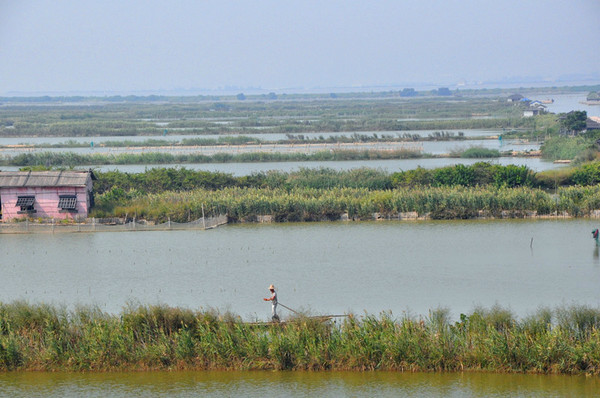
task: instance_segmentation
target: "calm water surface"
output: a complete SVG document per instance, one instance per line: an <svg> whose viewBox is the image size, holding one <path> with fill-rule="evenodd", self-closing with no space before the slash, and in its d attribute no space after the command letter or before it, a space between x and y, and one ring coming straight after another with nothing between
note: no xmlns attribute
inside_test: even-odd
<svg viewBox="0 0 600 398"><path fill-rule="evenodd" d="M593 397L600 391L600 382L598 378L563 376L516 375L465 373L441 374L380 372L320 372L316 373L300 372L152 372L148 373L114 373L92 374L66 373L0 373L0 391L3 396L20 397L160 397L224 396L279 397L338 397L342 396L365 397Z"/></svg>
<svg viewBox="0 0 600 398"><path fill-rule="evenodd" d="M108 312L118 312L128 303L165 304L195 308L214 308L235 313L246 319L267 319L270 307L262 301L271 282L278 287L280 301L291 308L320 314L391 312L400 317L404 312L427 316L428 310L441 306L448 307L454 317L479 305L489 307L497 303L512 310L518 315L526 315L539 307L578 303L600 306L600 260L590 232L600 224L597 220L491 221L316 223L257 225L231 225L208 231L112 232L53 234L0 235L0 301L20 299L68 305L97 305Z"/></svg>
<svg viewBox="0 0 600 398"><path fill-rule="evenodd" d="M600 106L596 105L588 105L581 103L586 101L587 96L587 92L583 93L562 94L556 95L548 95L524 94L527 98L541 100L548 98L554 98L554 103L544 105L547 106L548 112L555 113L567 113L574 110L582 111L586 111L588 116L600 116Z"/></svg>
<svg viewBox="0 0 600 398"><path fill-rule="evenodd" d="M243 176L273 170L288 172L297 171L302 168L330 168L336 170L349 170L363 167L379 169L389 172L405 171L423 167L429 169L460 164L468 165L483 161L482 159L438 158L431 158L427 159L402 159L380 160L350 161L322 161L300 162L271 162L249 163L221 163L199 164L164 164L142 165L123 165L81 166L81 169L93 168L94 170L107 171L117 170L132 173L139 173L152 168L184 168L194 170L200 170L229 173L235 176ZM541 171L568 167L568 165L554 163L537 158L512 158L505 157L501 158L483 160L489 163L504 165L512 164L520 166L525 166L537 172ZM19 167L2 167L1 170L19 170Z"/></svg>

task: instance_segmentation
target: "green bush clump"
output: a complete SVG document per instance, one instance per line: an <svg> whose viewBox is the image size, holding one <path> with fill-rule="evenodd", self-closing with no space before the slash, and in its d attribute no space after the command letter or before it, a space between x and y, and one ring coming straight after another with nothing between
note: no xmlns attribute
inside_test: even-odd
<svg viewBox="0 0 600 398"><path fill-rule="evenodd" d="M571 176L571 180L574 184L583 186L590 185L595 185L600 183L600 162L593 162L581 166L574 170Z"/></svg>
<svg viewBox="0 0 600 398"><path fill-rule="evenodd" d="M497 158L501 156L500 152L498 150L494 149L483 148L477 147L472 147L474 148L469 148L463 151L460 155L461 158Z"/></svg>
<svg viewBox="0 0 600 398"><path fill-rule="evenodd" d="M484 162L479 162L469 166L460 164L431 170L420 168L403 172L393 173L391 177L393 187L424 186L465 186L469 187L491 185L499 187L507 187L530 186L535 185L535 176L534 172L525 166L521 166L509 165L505 166L499 165L494 165Z"/></svg>

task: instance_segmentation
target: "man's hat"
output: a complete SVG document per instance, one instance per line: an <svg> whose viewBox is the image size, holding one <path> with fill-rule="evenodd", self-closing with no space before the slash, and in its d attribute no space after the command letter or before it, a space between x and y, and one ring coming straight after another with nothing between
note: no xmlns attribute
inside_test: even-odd
<svg viewBox="0 0 600 398"><path fill-rule="evenodd" d="M273 284L272 283L269 287L269 290L275 290L275 288Z"/></svg>

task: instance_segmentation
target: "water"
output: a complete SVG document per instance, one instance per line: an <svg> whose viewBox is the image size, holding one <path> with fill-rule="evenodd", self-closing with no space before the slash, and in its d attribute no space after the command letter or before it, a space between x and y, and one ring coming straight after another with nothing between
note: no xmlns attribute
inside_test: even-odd
<svg viewBox="0 0 600 398"><path fill-rule="evenodd" d="M576 303L600 306L600 258L590 234L600 221L583 220L513 220L488 221L319 223L231 225L208 231L186 231L0 235L0 301L23 300L67 305L98 305L102 310L117 313L128 303L158 304L230 311L248 320L269 318L270 307L261 300L267 295L267 288L272 282L278 289L280 301L291 308L317 314L354 313L390 311L398 317L407 312L416 315L428 315L428 310L441 306L448 307L454 317L470 311L477 305L489 307L497 303L523 316L541 307Z"/></svg>
<svg viewBox="0 0 600 398"><path fill-rule="evenodd" d="M460 164L469 165L483 161L494 164L507 165L512 164L520 166L525 166L537 172L568 167L564 164L557 164L537 158L512 158L504 157L493 159L471 159L447 158L372 160L356 161L321 161L299 162L271 162L249 163L221 163L199 164L163 164L141 165L104 165L100 166L84 165L77 168L84 169L90 168L101 171L112 171L116 170L131 173L140 173L153 168L187 168L185 169L228 173L234 176L244 176L273 170L285 172L293 172L303 168L317 169L322 168L330 168L336 170L349 170L364 167L383 170L389 172L405 171L422 167L430 169ZM2 166L0 170L17 171L21 167L13 166Z"/></svg>
<svg viewBox="0 0 600 398"><path fill-rule="evenodd" d="M567 113L574 110L579 111L586 111L588 116L600 116L600 105L586 105L581 102L585 102L588 92L584 93L551 95L546 96L534 94L530 95L525 95L527 98L541 100L548 98L554 99L554 103L550 104L544 104L547 108L548 112L555 113Z"/></svg>
<svg viewBox="0 0 600 398"><path fill-rule="evenodd" d="M336 170L349 170L364 167L383 170L389 172L393 172L411 170L420 167L431 169L459 164L470 165L481 161L485 161L494 164L506 165L511 164L527 167L537 172L568 167L568 165L554 163L537 158L509 158L505 157L494 159L471 159L449 158L371 160L357 161L322 161L300 162L272 162L250 163L224 163L202 164L177 164L155 165L115 165L93 166L82 166L83 170L91 167L97 170L104 171L119 170L124 172L135 173L143 172L147 169L158 167L184 167L188 169L227 173L237 176L244 176L259 172L267 172L271 170L276 170L284 172L293 172L303 168L330 168ZM18 170L18 167L5 167L4 170Z"/></svg>
<svg viewBox="0 0 600 398"><path fill-rule="evenodd" d="M133 373L102 373L98 374L80 373L0 373L0 390L3 396L22 397L168 397L206 396L295 397L317 396L322 397L358 396L381 397L522 397L587 397L596 396L600 388L600 380L596 377L494 374L472 373L449 373L349 372L224 372L213 371L209 372L155 372Z"/></svg>

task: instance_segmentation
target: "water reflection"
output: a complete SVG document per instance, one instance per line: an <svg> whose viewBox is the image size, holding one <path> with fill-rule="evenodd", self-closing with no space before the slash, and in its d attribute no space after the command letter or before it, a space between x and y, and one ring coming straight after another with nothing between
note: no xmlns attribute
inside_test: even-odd
<svg viewBox="0 0 600 398"><path fill-rule="evenodd" d="M82 396L93 397L116 396L141 397L202 396L316 396L327 397L350 396L380 396L385 397L408 396L431 397L564 397L593 396L600 387L599 379L574 376L520 375L473 373L411 373L389 372L256 372L199 372L188 372L102 373L98 374L54 373L6 373L0 375L0 390L11 396L46 397L75 397Z"/></svg>

